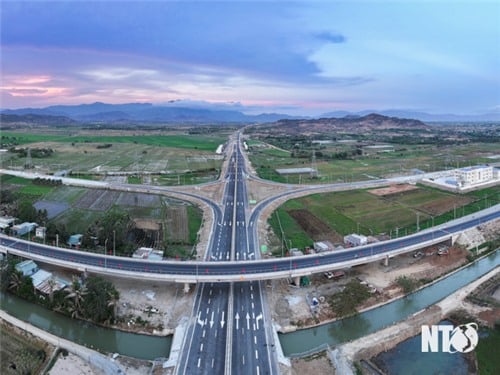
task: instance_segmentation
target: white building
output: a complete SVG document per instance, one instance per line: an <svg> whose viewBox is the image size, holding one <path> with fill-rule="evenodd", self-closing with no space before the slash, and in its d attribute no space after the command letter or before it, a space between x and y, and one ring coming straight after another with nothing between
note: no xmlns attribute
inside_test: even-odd
<svg viewBox="0 0 500 375"><path fill-rule="evenodd" d="M151 248L143 247L141 247L134 252L132 256L134 258L142 259L155 260L162 260L163 258L164 252L159 250L155 250Z"/></svg>
<svg viewBox="0 0 500 375"><path fill-rule="evenodd" d="M313 243L313 247L316 252L321 252L330 251L334 249L334 247L332 243L328 241L319 241Z"/></svg>
<svg viewBox="0 0 500 375"><path fill-rule="evenodd" d="M358 246L365 245L368 243L368 239L366 236L358 234L353 233L344 237L344 243L349 245L352 246Z"/></svg>
<svg viewBox="0 0 500 375"><path fill-rule="evenodd" d="M489 166L474 166L472 167L462 168L455 170L455 177L457 181L459 186L465 186L478 184L490 181L494 179L493 171L493 167Z"/></svg>

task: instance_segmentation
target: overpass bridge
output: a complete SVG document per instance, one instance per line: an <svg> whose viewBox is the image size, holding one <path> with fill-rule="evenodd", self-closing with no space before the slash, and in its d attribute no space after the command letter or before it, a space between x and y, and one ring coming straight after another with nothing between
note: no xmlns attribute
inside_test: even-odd
<svg viewBox="0 0 500 375"><path fill-rule="evenodd" d="M147 280L183 283L214 282L230 282L273 279L304 276L325 271L344 268L385 259L446 241L453 241L463 231L500 218L500 203L488 209L409 236L339 251L333 251L311 255L261 260L248 260L227 262L211 261L150 261L92 253L44 245L0 234L0 252L17 255L37 261L84 272ZM255 247L254 252L259 250Z"/></svg>

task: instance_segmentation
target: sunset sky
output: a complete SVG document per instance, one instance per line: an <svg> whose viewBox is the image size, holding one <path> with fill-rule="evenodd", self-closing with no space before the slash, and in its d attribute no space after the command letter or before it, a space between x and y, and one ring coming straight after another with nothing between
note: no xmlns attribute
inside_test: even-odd
<svg viewBox="0 0 500 375"><path fill-rule="evenodd" d="M1 108L40 107L56 104L151 102L160 104L174 99L240 104L258 112L278 112L312 115L334 110L403 109L440 113L473 114L500 111L500 1L376 1L221 1L139 1L22 1L2 0L1 5Z"/></svg>

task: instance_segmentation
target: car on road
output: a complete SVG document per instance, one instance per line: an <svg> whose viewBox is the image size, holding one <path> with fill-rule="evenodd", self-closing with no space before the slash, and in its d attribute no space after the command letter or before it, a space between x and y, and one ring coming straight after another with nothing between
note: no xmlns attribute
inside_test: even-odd
<svg viewBox="0 0 500 375"><path fill-rule="evenodd" d="M439 247L437 254L438 256L447 255L449 254L449 251L447 247L441 247L440 249Z"/></svg>

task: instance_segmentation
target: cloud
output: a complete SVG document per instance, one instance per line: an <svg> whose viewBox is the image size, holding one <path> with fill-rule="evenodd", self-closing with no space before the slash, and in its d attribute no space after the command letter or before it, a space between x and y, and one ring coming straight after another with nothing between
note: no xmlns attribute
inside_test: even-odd
<svg viewBox="0 0 500 375"><path fill-rule="evenodd" d="M331 43L337 44L341 43L345 43L347 40L345 36L341 34L334 33L326 31L318 33L314 34L314 35L317 39Z"/></svg>
<svg viewBox="0 0 500 375"><path fill-rule="evenodd" d="M319 43L339 43L343 37L332 33L319 33L313 42L310 37L311 30L297 27L297 19L301 13L299 5L291 3L271 3L261 4L242 2L212 2L206 3L154 2L127 2L123 4L114 2L34 2L26 3L8 2L3 5L2 26L2 44L8 47L35 47L64 50L95 50L161 59L167 64L179 64L191 66L222 69L233 74L253 75L257 77L299 81L317 78L318 67L307 58L313 47ZM72 58L63 53L63 58Z"/></svg>

